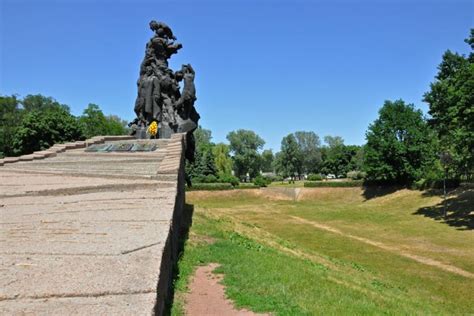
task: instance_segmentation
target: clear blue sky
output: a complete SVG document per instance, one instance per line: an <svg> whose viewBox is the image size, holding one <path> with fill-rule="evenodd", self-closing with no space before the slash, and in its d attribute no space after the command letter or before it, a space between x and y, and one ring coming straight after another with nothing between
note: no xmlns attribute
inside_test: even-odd
<svg viewBox="0 0 474 316"><path fill-rule="evenodd" d="M191 63L196 70L197 100L196 106L202 118L201 125L212 130L215 142L224 141L229 131L241 128L252 129L265 139L267 148L279 149L282 136L298 130L313 130L319 135L340 135L349 144L364 144L366 127L377 117L377 112L384 100L402 98L427 112L427 107L421 101L436 73L441 56L446 49L468 54L468 46L463 42L474 25L474 1L408 1L293 1L179 1L35 0L0 0L0 94L44 94L69 105L75 115L80 115L89 102L99 104L106 114L116 114L128 120L132 119L139 65L144 55L145 44L152 34L148 27L150 19L162 20L171 26L184 49L172 57L170 65L176 70L184 63Z"/></svg>

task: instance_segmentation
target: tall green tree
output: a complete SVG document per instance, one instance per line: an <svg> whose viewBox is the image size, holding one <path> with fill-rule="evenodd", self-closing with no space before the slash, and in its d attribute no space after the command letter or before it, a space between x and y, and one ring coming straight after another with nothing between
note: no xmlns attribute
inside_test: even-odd
<svg viewBox="0 0 474 316"><path fill-rule="evenodd" d="M215 157L213 153L213 145L209 144L196 147L195 156L195 160L191 163L187 162L186 167L186 173L189 178L194 182L208 182L204 178L208 176L212 176L217 178L218 175L215 161Z"/></svg>
<svg viewBox="0 0 474 316"><path fill-rule="evenodd" d="M294 156L291 157L292 164L291 162L292 169L294 167L296 175L301 178L302 174L316 173L320 171L322 161L320 137L311 131L298 131L294 133L286 136L282 139L282 148L288 149L288 146L293 146L293 139L296 144L296 149L287 150L285 154L279 156L280 158L284 157L288 160L290 154ZM282 165L283 161L278 161L275 166L279 166L280 173L286 168Z"/></svg>
<svg viewBox="0 0 474 316"><path fill-rule="evenodd" d="M53 98L44 96L40 94L35 95L29 95L25 96L21 102L23 108L26 112L37 111L41 111L50 109L63 108L68 112L70 112L69 106L60 103Z"/></svg>
<svg viewBox="0 0 474 316"><path fill-rule="evenodd" d="M239 130L230 132L227 136L227 138L230 143L230 149L233 155L234 167L236 176L241 178L246 176L247 172L252 179L259 174L261 165L261 157L258 152L266 142L254 132L250 130L239 129Z"/></svg>
<svg viewBox="0 0 474 316"><path fill-rule="evenodd" d="M347 158L347 164L345 167L345 173L346 173L350 171L360 171L362 170L363 160L363 148L362 146L354 145L345 145L344 148L345 154Z"/></svg>
<svg viewBox="0 0 474 316"><path fill-rule="evenodd" d="M430 124L436 131L440 140L441 152L449 152L453 158L456 169L456 174L470 176L474 173L474 52L474 29L471 29L470 37L466 41L470 46L472 51L468 57L452 52L449 50L444 53L441 64L438 67L438 73L435 78L435 80L430 86L430 90L424 94L424 101L429 104Z"/></svg>
<svg viewBox="0 0 474 316"><path fill-rule="evenodd" d="M273 167L274 155L272 150L270 149L265 149L267 150L263 150L261 156L261 162L262 162L261 166L261 170L264 172L273 172Z"/></svg>
<svg viewBox="0 0 474 316"><path fill-rule="evenodd" d="M424 119L421 110L415 110L413 104L407 104L402 100L398 100L393 102L386 100L379 112L379 117L370 125L366 134L367 143L365 147L365 154L364 167L368 180L378 181L390 183L404 184L408 184L421 178L426 170L432 166L436 157L435 151L436 149L434 136L428 125Z"/></svg>
<svg viewBox="0 0 474 316"><path fill-rule="evenodd" d="M210 176L218 177L217 176L216 158L213 152L213 148L215 145L211 142L212 134L210 130L199 127L194 131L195 141L196 142L195 159L191 164L188 160L186 163L186 173L189 178L194 182L200 182L205 181L205 177Z"/></svg>
<svg viewBox="0 0 474 316"><path fill-rule="evenodd" d="M300 154L299 158L301 159L298 170L300 170L299 174L306 173L306 174L313 173L318 173L320 170L322 161L321 150L321 143L320 139L318 135L311 131L296 131L294 135L299 148Z"/></svg>
<svg viewBox="0 0 474 316"><path fill-rule="evenodd" d="M329 135L324 137L324 141L330 149L331 148L338 148L344 146L344 140L342 137L338 136L331 136Z"/></svg>
<svg viewBox="0 0 474 316"><path fill-rule="evenodd" d="M205 129L200 126L198 126L198 127L194 132L195 141L196 147L200 147L200 146L209 144L211 143L212 135L211 130Z"/></svg>
<svg viewBox="0 0 474 316"><path fill-rule="evenodd" d="M213 153L212 146L208 146L210 147L200 147L199 158L200 156L197 166L197 172L199 175L206 176L210 175L215 176L217 176L217 170L215 162L215 157Z"/></svg>
<svg viewBox="0 0 474 316"><path fill-rule="evenodd" d="M212 147L217 174L221 178L226 176L230 176L232 174L233 164L232 160L230 156L230 151L229 146L223 143L219 143Z"/></svg>
<svg viewBox="0 0 474 316"><path fill-rule="evenodd" d="M83 112L83 115L79 117L79 122L86 138L89 138L100 135L107 135L107 120L105 116L99 106L91 103L87 107Z"/></svg>
<svg viewBox="0 0 474 316"><path fill-rule="evenodd" d="M325 136L324 140L327 145L323 149L323 157L322 172L326 174L333 174L337 176L341 176L348 172L350 168L350 164L353 154L350 149L344 144L344 140L338 136Z"/></svg>
<svg viewBox="0 0 474 316"><path fill-rule="evenodd" d="M107 130L107 134L105 135L127 135L128 133L128 127L127 129L128 122L122 119L116 115L109 115L104 118L106 118Z"/></svg>
<svg viewBox="0 0 474 316"><path fill-rule="evenodd" d="M23 112L20 108L20 100L18 100L16 96L12 95L13 96L0 96L0 158L14 155L13 138L15 134L19 124L22 118Z"/></svg>
<svg viewBox="0 0 474 316"><path fill-rule="evenodd" d="M281 149L277 156L276 155L275 165L277 172L284 177L291 177L293 180L295 176L300 174L301 170L301 152L294 134L289 134L282 139L281 145Z"/></svg>
<svg viewBox="0 0 474 316"><path fill-rule="evenodd" d="M103 112L98 105L90 103L87 107L83 112L83 115L78 118L80 124L84 134L86 138L90 138L95 136L104 135L122 135L127 134L126 121L122 120L118 116L114 115L105 116Z"/></svg>

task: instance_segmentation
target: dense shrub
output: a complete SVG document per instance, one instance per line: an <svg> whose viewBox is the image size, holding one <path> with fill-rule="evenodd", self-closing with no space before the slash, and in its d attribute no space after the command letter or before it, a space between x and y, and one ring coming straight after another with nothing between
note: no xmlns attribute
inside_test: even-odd
<svg viewBox="0 0 474 316"><path fill-rule="evenodd" d="M192 178L192 181L198 183L217 183L218 181L217 177L211 174L209 175L205 175L207 176L201 175L197 176Z"/></svg>
<svg viewBox="0 0 474 316"><path fill-rule="evenodd" d="M43 150L50 147L55 144L60 143L84 139L80 126L75 117L70 113L68 108L64 106L56 105L47 109L41 110L34 110L25 114L16 129L13 139L14 154L16 155L32 153L34 151Z"/></svg>
<svg viewBox="0 0 474 316"><path fill-rule="evenodd" d="M307 178L308 181L320 181L324 178L319 174L309 174Z"/></svg>
<svg viewBox="0 0 474 316"><path fill-rule="evenodd" d="M360 180L365 178L366 173L362 171L351 171L347 173L347 177L352 179L353 180Z"/></svg>
<svg viewBox="0 0 474 316"><path fill-rule="evenodd" d="M307 181L304 183L304 187L358 187L363 185L363 181Z"/></svg>
<svg viewBox="0 0 474 316"><path fill-rule="evenodd" d="M217 177L214 175L210 174L206 176L205 177L205 181L206 179L205 183L217 183L218 181Z"/></svg>
<svg viewBox="0 0 474 316"><path fill-rule="evenodd" d="M192 182L195 183L204 183L205 181L204 177L206 176L193 176L191 177L190 177Z"/></svg>
<svg viewBox="0 0 474 316"><path fill-rule="evenodd" d="M233 189L233 186L229 183L194 183L192 187L188 187L185 189L189 191L206 190L212 191L223 190L229 190Z"/></svg>
<svg viewBox="0 0 474 316"><path fill-rule="evenodd" d="M233 185L234 187L239 185L239 179L236 177L232 175L221 175L218 180L222 183L229 183Z"/></svg>
<svg viewBox="0 0 474 316"><path fill-rule="evenodd" d="M253 184L256 186L261 187L265 187L270 184L271 184L272 181L270 179L262 177L263 176L258 176L253 180Z"/></svg>

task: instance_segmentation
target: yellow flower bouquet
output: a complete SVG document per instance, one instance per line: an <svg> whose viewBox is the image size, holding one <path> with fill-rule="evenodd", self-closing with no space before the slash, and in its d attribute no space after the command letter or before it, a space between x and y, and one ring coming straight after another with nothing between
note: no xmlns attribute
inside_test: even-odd
<svg viewBox="0 0 474 316"><path fill-rule="evenodd" d="M158 125L156 121L153 121L149 126L147 130L147 131L153 138L157 138L156 137L158 130Z"/></svg>

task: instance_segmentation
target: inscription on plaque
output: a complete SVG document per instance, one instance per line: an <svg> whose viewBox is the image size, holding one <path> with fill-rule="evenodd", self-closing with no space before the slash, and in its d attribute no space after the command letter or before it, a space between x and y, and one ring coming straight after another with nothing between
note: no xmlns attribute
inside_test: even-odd
<svg viewBox="0 0 474 316"><path fill-rule="evenodd" d="M155 151L158 147L156 143L150 142L138 142L134 143L124 143L102 144L98 144L92 145L86 148L84 152L148 152Z"/></svg>
<svg viewBox="0 0 474 316"><path fill-rule="evenodd" d="M157 149L157 145L153 143L135 143L131 149L131 151L142 152L146 152L153 151Z"/></svg>
<svg viewBox="0 0 474 316"><path fill-rule="evenodd" d="M110 147L113 145L109 144L95 144L90 146L85 149L86 152L108 152Z"/></svg>
<svg viewBox="0 0 474 316"><path fill-rule="evenodd" d="M130 151L130 150L133 146L133 144L131 143L116 143L118 144L113 144L109 149L108 151L115 152L126 152Z"/></svg>

